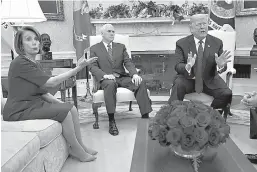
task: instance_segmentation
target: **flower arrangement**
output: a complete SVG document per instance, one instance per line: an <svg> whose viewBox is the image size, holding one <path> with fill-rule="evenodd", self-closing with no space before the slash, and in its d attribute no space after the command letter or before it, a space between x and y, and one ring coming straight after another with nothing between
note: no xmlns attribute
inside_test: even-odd
<svg viewBox="0 0 257 172"><path fill-rule="evenodd" d="M197 171L198 164L200 155L209 147L213 148L217 148L220 144L225 143L229 135L230 131L230 127L225 121L218 111L214 109L199 102L185 101L173 101L171 105L166 105L162 106L160 110L156 114L149 126L149 135L153 140L157 140L161 146L169 146L179 154L184 157L183 155L190 155L194 162L195 171Z"/></svg>
<svg viewBox="0 0 257 172"><path fill-rule="evenodd" d="M113 5L109 6L106 10L103 10L102 4L99 4L99 7L94 8L90 10L89 14L93 19L97 19L128 18L144 18L159 17L163 17L170 18L174 20L179 20L179 21L185 18L185 16L192 15L198 13L203 13L207 14L208 12L208 6L201 3L199 5L195 3L190 7L187 2L181 6L176 5L171 3L168 5L162 4L158 4L155 2L151 1L147 2L143 1L134 1L132 5L127 5L123 3L117 5Z"/></svg>
<svg viewBox="0 0 257 172"><path fill-rule="evenodd" d="M90 17L94 19L98 19L103 18L104 13L103 9L102 4L99 4L98 7L91 9L89 12Z"/></svg>
<svg viewBox="0 0 257 172"><path fill-rule="evenodd" d="M131 16L130 11L130 7L127 5L122 3L118 5L113 5L108 7L104 15L104 18L130 18Z"/></svg>
<svg viewBox="0 0 257 172"><path fill-rule="evenodd" d="M191 16L195 14L208 14L209 12L209 8L205 5L202 3L198 4L194 3L193 4L190 9L189 11L189 15Z"/></svg>

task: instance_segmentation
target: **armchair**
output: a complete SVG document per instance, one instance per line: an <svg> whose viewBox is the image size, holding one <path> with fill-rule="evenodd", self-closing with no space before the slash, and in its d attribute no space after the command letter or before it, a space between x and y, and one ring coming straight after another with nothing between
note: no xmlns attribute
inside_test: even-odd
<svg viewBox="0 0 257 172"><path fill-rule="evenodd" d="M95 123L93 124L93 128L95 129L99 129L98 118L98 108L101 107L101 106L104 101L104 94L103 90L98 90L98 84L93 75L93 88L92 93L93 91L92 97L93 101L92 105L93 113L95 116ZM116 98L117 102L130 102L129 107L129 111L132 111L132 101L136 101L135 97L133 92L128 89L120 87L118 88L117 89ZM114 42L121 43L125 45L128 53L131 59L131 53L129 43L129 37L128 35L124 35L116 34L115 37ZM102 41L102 37L101 35L97 35L95 36L90 36L90 46L91 46ZM150 96L150 92L148 89L148 96ZM128 72L126 69L125 67L126 72Z"/></svg>
<svg viewBox="0 0 257 172"><path fill-rule="evenodd" d="M227 65L227 70L224 72L220 74L221 78L225 81L230 89L232 89L232 78L236 71L233 67L234 61L234 53L236 38L236 32L228 32L216 30L212 30L207 33L218 38L222 40L223 42L223 49L225 50L229 50L231 53L231 63L230 61ZM210 106L214 98L204 93L199 93L201 94L195 93L185 94L184 100L194 100L199 101L205 104ZM222 109L223 116L225 119L226 120L229 113L231 114L230 110L230 106L228 109Z"/></svg>

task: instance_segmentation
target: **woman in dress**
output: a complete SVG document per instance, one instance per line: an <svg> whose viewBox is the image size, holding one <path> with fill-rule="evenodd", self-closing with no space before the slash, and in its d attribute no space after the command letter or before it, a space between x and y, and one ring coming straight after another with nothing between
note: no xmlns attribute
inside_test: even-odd
<svg viewBox="0 0 257 172"><path fill-rule="evenodd" d="M69 146L69 151L70 155L84 162L96 160L97 151L86 147L82 141L77 109L72 104L63 102L54 97L48 90L55 88L67 79L75 75L86 66L97 60L97 58L85 59L79 61L77 67L57 76L51 77L45 73L39 63L35 61L36 56L39 52L40 48L40 33L32 27L24 27L16 33L14 45L16 51L19 55L10 64L8 76L8 96L6 104L3 111L3 119L6 121L17 121L39 119L50 119L58 121L62 124L63 131L63 135Z"/></svg>

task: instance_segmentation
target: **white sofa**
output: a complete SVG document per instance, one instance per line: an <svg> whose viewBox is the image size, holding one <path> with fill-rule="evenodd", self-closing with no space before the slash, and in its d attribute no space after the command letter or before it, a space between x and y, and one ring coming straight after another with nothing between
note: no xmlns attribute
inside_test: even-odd
<svg viewBox="0 0 257 172"><path fill-rule="evenodd" d="M1 171L4 172L58 172L60 171L68 156L68 148L65 140L62 134L62 127L60 123L52 120L38 120L16 121L15 122L5 121L2 120L1 123L1 164ZM2 100L1 109L3 109L6 100L1 96Z"/></svg>

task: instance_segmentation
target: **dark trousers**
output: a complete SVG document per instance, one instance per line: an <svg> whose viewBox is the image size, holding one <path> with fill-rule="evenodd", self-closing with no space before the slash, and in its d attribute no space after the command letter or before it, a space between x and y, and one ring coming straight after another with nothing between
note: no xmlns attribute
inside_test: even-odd
<svg viewBox="0 0 257 172"><path fill-rule="evenodd" d="M250 109L250 138L253 139L257 139L257 108L253 109Z"/></svg>
<svg viewBox="0 0 257 172"><path fill-rule="evenodd" d="M193 79L188 79L184 77L180 77L180 76L176 78L173 84L172 91L171 95L168 101L169 105L173 100L179 100L183 101L185 95L190 93L195 92L195 80ZM214 97L214 99L211 105L211 107L215 108L215 109L227 107L226 106L231 103L232 99L232 92L229 88L209 89L204 83L203 89L203 93L207 93L206 94Z"/></svg>
<svg viewBox="0 0 257 172"><path fill-rule="evenodd" d="M139 86L135 86L135 85L130 77L119 77L121 78L116 78L116 80L104 80L100 82L101 87L104 91L104 96L107 112L108 114L115 113L116 107L116 98L117 88L119 87L123 87L128 89L134 92L135 96L136 99L140 109L141 115L148 113L149 113L152 111L151 102L150 98L148 97L146 85L144 81L143 80Z"/></svg>

